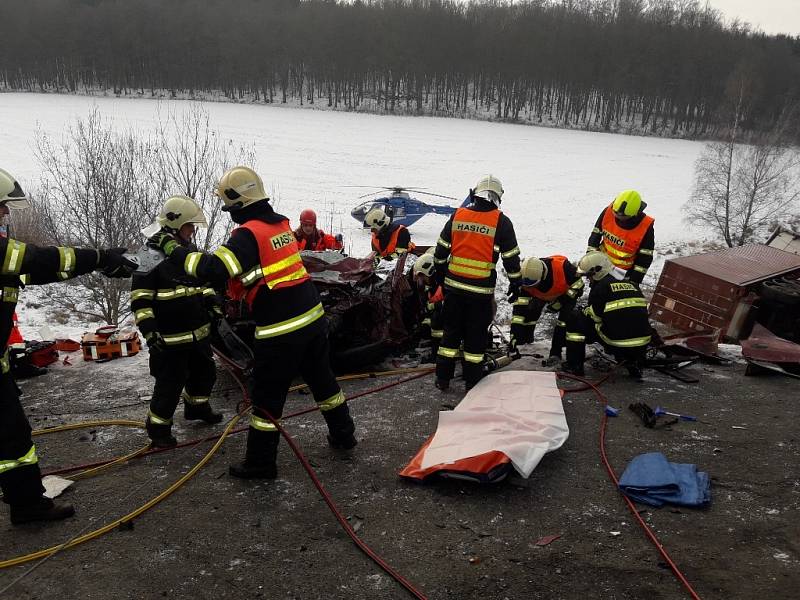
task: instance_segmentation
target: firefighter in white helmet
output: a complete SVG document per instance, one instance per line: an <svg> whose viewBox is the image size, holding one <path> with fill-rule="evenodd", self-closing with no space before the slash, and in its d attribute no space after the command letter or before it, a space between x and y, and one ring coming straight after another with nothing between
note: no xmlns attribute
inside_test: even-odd
<svg viewBox="0 0 800 600"><path fill-rule="evenodd" d="M401 255L414 249L416 247L411 240L410 232L404 225L393 223L390 216L379 206L373 206L365 216L364 223L371 229L372 235L371 246L377 257L387 259L395 259Z"/></svg>
<svg viewBox="0 0 800 600"><path fill-rule="evenodd" d="M334 449L350 449L356 445L355 428L344 395L331 371L325 314L319 295L304 266L288 218L273 211L259 175L249 167L237 166L228 170L219 181L217 193L232 220L239 225L224 244L210 254L190 251L182 246L168 233L162 232L152 237L149 244L163 250L173 264L182 266L188 274L216 287L229 284L229 293L247 305L255 323L254 344L255 363L252 396L253 405L244 461L230 466L229 472L234 477L274 479L277 475L277 451L280 433L270 418L280 419L292 380L299 374L308 385L328 427L328 442Z"/></svg>
<svg viewBox="0 0 800 600"><path fill-rule="evenodd" d="M575 266L564 255L555 255L538 259L533 257L524 260L521 268L522 278L521 293L514 304L511 329L512 347L533 342L535 329L543 310L557 314L547 365L552 366L559 364L565 342L566 326L565 320L574 308L577 300L583 295L584 283Z"/></svg>
<svg viewBox="0 0 800 600"><path fill-rule="evenodd" d="M19 392L11 373L8 356L8 342L21 284L31 285L51 283L68 279L97 270L110 277L128 277L137 266L123 256L124 248L101 250L66 247L39 247L21 242L9 237L0 237L0 483L5 503L9 505L12 524L43 520L57 520L72 516L75 512L71 505L47 498L44 494L36 449L31 436L31 428L19 400ZM29 203L28 198L15 178L5 170L0 169L0 215L8 208L26 208Z"/></svg>
<svg viewBox="0 0 800 600"><path fill-rule="evenodd" d="M472 204L457 209L441 231L435 250L436 278L444 287L443 329L444 333L438 351L436 370L436 387L442 390L447 389L454 375L455 361L462 353L461 347L463 342L463 373L466 389L473 387L482 377L487 335L495 310L493 303L496 280L496 263L501 257L509 279L508 300L512 303L518 298L520 279L519 249L512 222L499 208L504 191L500 180L491 174L480 179L470 193Z"/></svg>
<svg viewBox="0 0 800 600"><path fill-rule="evenodd" d="M567 318L566 339L566 363L561 366L564 372L582 375L584 371L585 344L599 342L620 361L624 361L627 369L632 378L640 380L648 346L652 338L651 328L648 317L647 303L637 283L627 279L619 269L615 269L607 254L597 251L586 254L578 263L578 272L593 281L588 299L588 306L581 312L575 311Z"/></svg>
<svg viewBox="0 0 800 600"><path fill-rule="evenodd" d="M172 432L173 415L180 399L184 399L184 419L216 424L222 420L222 413L213 411L209 399L217 376L210 343L213 322L221 314L220 303L214 289L187 275L181 266L164 260L148 273L134 275L132 279L131 308L137 325L148 344L150 373L156 379L146 422L146 429L153 447L172 447L178 443ZM174 195L166 200L156 221L162 231L172 235L178 244L189 251L198 251L195 243L196 227L208 227L204 213L193 199L182 195Z"/></svg>

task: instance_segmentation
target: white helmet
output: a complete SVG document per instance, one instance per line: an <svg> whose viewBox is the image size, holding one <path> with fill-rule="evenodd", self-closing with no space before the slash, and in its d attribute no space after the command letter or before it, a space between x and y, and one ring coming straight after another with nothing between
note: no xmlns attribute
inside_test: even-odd
<svg viewBox="0 0 800 600"><path fill-rule="evenodd" d="M364 219L364 223L374 231L379 232L390 224L391 220L382 208L378 206L375 206L367 212Z"/></svg>
<svg viewBox="0 0 800 600"><path fill-rule="evenodd" d="M483 177L478 181L472 193L476 196L484 198L488 201L499 207L504 192L501 181L491 174Z"/></svg>
<svg viewBox="0 0 800 600"><path fill-rule="evenodd" d="M541 260L539 258L531 257L524 260L521 267L521 276L523 285L536 285L542 281L547 276L548 270L547 265Z"/></svg>
<svg viewBox="0 0 800 600"><path fill-rule="evenodd" d="M30 203L28 198L16 180L11 174L0 168L0 203L14 209L21 209L30 207Z"/></svg>
<svg viewBox="0 0 800 600"><path fill-rule="evenodd" d="M226 171L219 181L216 193L222 200L224 205L221 209L225 212L235 211L261 200L269 200L260 177L253 169L245 166L237 166Z"/></svg>
<svg viewBox="0 0 800 600"><path fill-rule="evenodd" d="M168 228L177 231L185 224L190 223L204 227L208 227L206 218L202 210L192 198L184 195L174 195L167 199L162 208L157 219L157 223L162 227Z"/></svg>
<svg viewBox="0 0 800 600"><path fill-rule="evenodd" d="M430 277L432 276L435 270L435 263L433 253L433 247L417 259L413 266L413 271L415 275L420 274Z"/></svg>
<svg viewBox="0 0 800 600"><path fill-rule="evenodd" d="M598 251L591 251L581 258L578 264L578 275L589 275L593 280L598 281L602 279L612 271L613 265L610 259L605 253Z"/></svg>

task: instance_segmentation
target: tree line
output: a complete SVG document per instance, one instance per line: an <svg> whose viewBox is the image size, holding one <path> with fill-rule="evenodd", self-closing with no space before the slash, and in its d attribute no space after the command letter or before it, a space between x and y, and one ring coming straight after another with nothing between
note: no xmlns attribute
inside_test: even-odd
<svg viewBox="0 0 800 600"><path fill-rule="evenodd" d="M467 4L446 0L135 0L4 0L0 5L0 22L16 42L5 44L0 57L0 90L104 92L128 96L225 97L234 101L311 104L346 110L486 118L605 131L637 132L686 137L724 137L735 83L747 79L750 96L740 125L752 131L769 131L797 94L800 80L800 37L767 36L740 22L726 22L718 12L698 0L475 0Z"/></svg>

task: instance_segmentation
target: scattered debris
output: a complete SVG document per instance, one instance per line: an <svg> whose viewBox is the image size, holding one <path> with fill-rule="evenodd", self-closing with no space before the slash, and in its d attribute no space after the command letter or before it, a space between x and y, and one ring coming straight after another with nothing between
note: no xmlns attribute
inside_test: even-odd
<svg viewBox="0 0 800 600"><path fill-rule="evenodd" d="M545 546L560 538L561 536L560 534L551 535L545 536L537 540L535 543L536 546Z"/></svg>

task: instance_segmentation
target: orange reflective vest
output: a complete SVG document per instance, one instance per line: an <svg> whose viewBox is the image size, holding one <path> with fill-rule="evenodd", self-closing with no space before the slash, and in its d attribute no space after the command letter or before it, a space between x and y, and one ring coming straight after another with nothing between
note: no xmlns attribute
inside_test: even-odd
<svg viewBox="0 0 800 600"><path fill-rule="evenodd" d="M472 279L485 279L490 277L495 266L494 257L494 245L496 230L500 217L501 211L496 209L486 212L477 211L466 208L458 208L454 215L451 230L451 255L448 270L450 274Z"/></svg>
<svg viewBox="0 0 800 600"><path fill-rule="evenodd" d="M297 241L299 250L310 250L315 251L334 250L338 250L342 249L342 245L337 241L335 237L321 230L317 230L315 236L314 243L309 245L310 240L302 234L302 230L298 229L293 232Z"/></svg>
<svg viewBox="0 0 800 600"><path fill-rule="evenodd" d="M567 281L564 266L568 258L561 255L555 255L550 257L550 267L553 277L553 283L549 290L544 292L540 290L535 286L522 286L522 290L526 293L532 296L548 302L554 300L567 292L570 286L569 282Z"/></svg>
<svg viewBox="0 0 800 600"><path fill-rule="evenodd" d="M299 285L310 278L301 259L297 242L287 220L272 224L257 220L250 220L240 227L249 230L257 242L259 250L259 265L231 281L228 287L232 298L237 299L245 299L251 306L259 288L265 284L271 290Z"/></svg>
<svg viewBox="0 0 800 600"><path fill-rule="evenodd" d="M623 269L628 270L633 266L637 252L647 231L654 222L653 218L645 215L641 222L634 229L626 229L619 227L610 206L604 212L602 223L602 249L609 257L614 265Z"/></svg>
<svg viewBox="0 0 800 600"><path fill-rule="evenodd" d="M372 232L372 248L378 255L384 258L395 253L400 232L406 228L404 225L399 225L392 234L386 247L382 250L380 247L380 241L376 232ZM411 251L416 247L411 241L408 248L403 250Z"/></svg>

